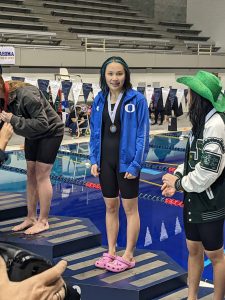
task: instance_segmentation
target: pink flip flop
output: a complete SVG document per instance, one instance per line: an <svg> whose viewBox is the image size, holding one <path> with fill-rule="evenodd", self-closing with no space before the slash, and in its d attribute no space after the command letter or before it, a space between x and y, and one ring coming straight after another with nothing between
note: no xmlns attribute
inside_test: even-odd
<svg viewBox="0 0 225 300"><path fill-rule="evenodd" d="M108 271L114 272L117 273L122 272L124 271L135 267L135 261L131 261L131 262L126 260L119 256L116 256L115 260L111 261L113 262L108 262L105 267Z"/></svg>
<svg viewBox="0 0 225 300"><path fill-rule="evenodd" d="M113 262L116 257L112 255L111 255L108 253L103 253L103 256L98 259L95 263L95 266L98 268L105 269L107 263Z"/></svg>

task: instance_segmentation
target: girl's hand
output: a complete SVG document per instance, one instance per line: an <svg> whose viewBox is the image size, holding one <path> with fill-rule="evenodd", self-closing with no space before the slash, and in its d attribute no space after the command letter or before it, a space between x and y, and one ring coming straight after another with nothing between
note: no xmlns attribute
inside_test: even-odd
<svg viewBox="0 0 225 300"><path fill-rule="evenodd" d="M173 188L175 187L175 183L178 178L177 176L170 174L165 174L162 178L163 183L167 185L167 187L171 187Z"/></svg>
<svg viewBox="0 0 225 300"><path fill-rule="evenodd" d="M91 173L94 177L98 177L99 175L98 167L97 164L95 164L91 166Z"/></svg>
<svg viewBox="0 0 225 300"><path fill-rule="evenodd" d="M161 188L162 192L162 195L166 197L170 197L174 195L176 191L175 188L169 187L164 183Z"/></svg>
<svg viewBox="0 0 225 300"><path fill-rule="evenodd" d="M0 269L1 273L0 288L0 300L8 299L19 300L57 300L60 296L63 300L65 297L64 282L61 276L65 270L67 265L65 261L61 261L56 265L50 269L44 272L27 279L20 282L11 282L8 277L6 266L4 261L0 256Z"/></svg>
<svg viewBox="0 0 225 300"><path fill-rule="evenodd" d="M3 110L0 114L0 119L5 122L10 123L11 119L13 115L12 113L8 113L4 111Z"/></svg>
<svg viewBox="0 0 225 300"><path fill-rule="evenodd" d="M135 176L130 173L126 172L124 178L129 179L134 179L137 177Z"/></svg>

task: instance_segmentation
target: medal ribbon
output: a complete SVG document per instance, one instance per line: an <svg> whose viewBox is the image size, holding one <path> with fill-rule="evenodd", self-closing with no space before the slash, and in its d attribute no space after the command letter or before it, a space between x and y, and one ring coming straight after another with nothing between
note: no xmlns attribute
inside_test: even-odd
<svg viewBox="0 0 225 300"><path fill-rule="evenodd" d="M113 111L111 109L111 101L110 92L109 92L107 97L108 105L108 111L110 118L112 122L112 124L114 124L116 113L118 107L123 95L123 92L120 93L115 104Z"/></svg>

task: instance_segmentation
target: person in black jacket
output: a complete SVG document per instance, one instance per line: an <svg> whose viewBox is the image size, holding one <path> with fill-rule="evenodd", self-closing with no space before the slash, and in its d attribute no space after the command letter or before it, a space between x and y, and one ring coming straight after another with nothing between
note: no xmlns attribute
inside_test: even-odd
<svg viewBox="0 0 225 300"><path fill-rule="evenodd" d="M27 163L27 195L28 215L22 223L14 227L12 231L18 231L25 230L24 234L35 234L43 231L49 229L48 216L50 208L52 196L52 187L50 179L50 173L63 137L64 129L64 124L39 89L27 83L15 81L4 82L2 76L0 76L0 98L3 99L2 108L0 114L0 120L11 124L15 133L25 137L25 156ZM40 203L40 214L37 219L36 208L38 199Z"/></svg>
<svg viewBox="0 0 225 300"><path fill-rule="evenodd" d="M11 282L8 277L6 265L2 257L0 255L0 300L10 299L19 300L40 300L44 299L53 300L76 300L80 299L80 296L76 289L73 289L73 287L67 284L65 289L65 283L61 276L64 271L65 271L67 264L65 261L61 261L53 267L46 271L42 273L22 281L23 282ZM10 123L6 123L0 122L0 165L7 160L8 156L5 150L6 147L13 134L13 128ZM0 67L0 75L1 73L1 65Z"/></svg>

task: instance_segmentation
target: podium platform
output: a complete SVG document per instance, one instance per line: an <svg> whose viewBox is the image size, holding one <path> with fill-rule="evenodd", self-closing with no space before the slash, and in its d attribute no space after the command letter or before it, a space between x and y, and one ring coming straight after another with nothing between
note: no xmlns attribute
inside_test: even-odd
<svg viewBox="0 0 225 300"><path fill-rule="evenodd" d="M95 260L107 250L102 247L97 247L67 256L61 258L68 261L68 266L64 275L69 279L71 284L80 286L82 293L82 299L87 300L93 299L93 295L95 295L94 299L103 300L149 300L182 287L186 286L187 274L183 269L163 252L157 251L135 250L136 267L121 273L113 273L105 270L97 269L94 265ZM122 254L122 250L119 254Z"/></svg>
<svg viewBox="0 0 225 300"><path fill-rule="evenodd" d="M153 300L187 300L188 290L188 288L186 287L182 287L184 288L178 289L170 293L164 295L158 298L154 298ZM204 286L204 282L202 283L200 283L199 293L198 294L198 299L201 300L212 300L213 298L213 287L208 286ZM202 284L202 287L201 285Z"/></svg>
<svg viewBox="0 0 225 300"><path fill-rule="evenodd" d="M11 233L12 226L20 223L24 218L0 221L0 242L7 242L44 256L56 262L62 259L68 261L68 267L63 275L72 286L79 286L81 290L82 300L151 300L176 300L187 299L187 273L174 261L163 252L159 251L147 251L138 249L135 251L136 267L121 273L114 273L95 268L94 264L95 260L103 254L106 250L101 244L101 234L89 219L52 216L50 219L50 230L38 235L31 236L27 236L22 233ZM201 287L199 294L199 299L208 300L212 298L213 288ZM122 255L124 250L120 250L117 255Z"/></svg>
<svg viewBox="0 0 225 300"><path fill-rule="evenodd" d="M19 224L23 219L23 218L0 222L0 242L10 243L51 259L73 252L77 252L92 247L101 245L101 233L89 219L83 218L76 218L56 216L52 217L50 216L49 220L50 228L48 231L33 235L26 235L22 232L12 232L11 229L14 226Z"/></svg>
<svg viewBox="0 0 225 300"><path fill-rule="evenodd" d="M26 203L22 194L12 194L0 193L0 199L3 210L0 209L0 242L10 243L28 250L43 256L56 262L64 258L68 263L68 267L63 275L72 286L79 286L81 290L82 300L151 300L176 300L187 299L187 272L162 251L149 251L137 249L135 253L136 267L121 273L113 273L105 270L97 269L94 265L95 260L107 251L101 244L101 234L94 224L87 218L66 217L58 216L49 216L50 230L36 235L26 235L22 232L12 233L11 228L23 221L24 217L18 216L19 204ZM208 300L212 298L213 288L201 287L199 294L199 299ZM117 255L122 255L124 250L120 249ZM8 210L12 209L10 214L6 216ZM15 219L8 219L13 215Z"/></svg>
<svg viewBox="0 0 225 300"><path fill-rule="evenodd" d="M26 198L25 194L21 193L6 193L0 192L0 221L16 218L26 215L27 211Z"/></svg>

